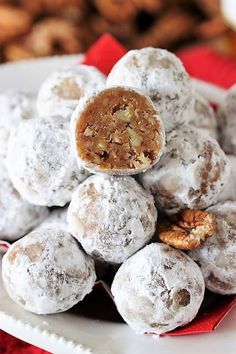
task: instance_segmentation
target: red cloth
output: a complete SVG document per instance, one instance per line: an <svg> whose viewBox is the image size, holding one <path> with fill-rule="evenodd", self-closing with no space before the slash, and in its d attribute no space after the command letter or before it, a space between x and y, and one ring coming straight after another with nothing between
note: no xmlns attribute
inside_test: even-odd
<svg viewBox="0 0 236 354"><path fill-rule="evenodd" d="M191 76L214 83L223 87L227 88L236 82L236 61L225 57L221 55L212 49L203 46L181 51L177 54L183 62L186 69ZM236 299L232 297L222 297L218 304L210 307L199 314L193 322L184 327L168 333L165 335L179 335L209 332L215 329L222 320L236 303ZM84 64L96 66L106 75L109 73L112 67L126 52L125 48L107 33L99 39L88 51L84 60ZM44 354L48 352L27 344L1 331L0 332L0 354Z"/></svg>
<svg viewBox="0 0 236 354"><path fill-rule="evenodd" d="M48 354L48 352L31 345L16 338L2 331L0 331L0 353L3 354Z"/></svg>
<svg viewBox="0 0 236 354"><path fill-rule="evenodd" d="M232 308L236 305L236 298L233 296L218 296L212 304L200 310L198 314L193 321L183 327L180 327L170 332L165 333L160 336L176 336L196 334L213 332L211 331L215 330Z"/></svg>
<svg viewBox="0 0 236 354"><path fill-rule="evenodd" d="M126 53L126 49L116 40L109 34L105 34L96 42L90 48L87 52L83 63L89 65L95 66L106 75L108 75L115 63Z"/></svg>
<svg viewBox="0 0 236 354"><path fill-rule="evenodd" d="M190 49L179 51L177 54L182 61L188 73L192 76L199 79L210 82L223 87L228 88L233 85L236 81L236 62L233 58L229 58L219 53L215 50L211 48L204 46L199 46Z"/></svg>

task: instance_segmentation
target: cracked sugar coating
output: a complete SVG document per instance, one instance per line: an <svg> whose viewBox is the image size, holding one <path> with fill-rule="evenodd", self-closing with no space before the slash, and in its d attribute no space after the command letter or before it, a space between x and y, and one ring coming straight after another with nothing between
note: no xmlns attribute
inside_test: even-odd
<svg viewBox="0 0 236 354"><path fill-rule="evenodd" d="M12 129L16 128L20 122L31 118L35 116L35 101L33 96L29 92L12 89L10 89L0 93L0 155L6 156L7 150L7 145L10 133L11 133Z"/></svg>
<svg viewBox="0 0 236 354"><path fill-rule="evenodd" d="M236 202L225 202L206 209L215 216L217 227L216 234L210 238L197 249L190 252L189 255L200 265L205 281L207 288L213 292L225 295L236 294Z"/></svg>
<svg viewBox="0 0 236 354"><path fill-rule="evenodd" d="M147 332L158 334L164 333L189 323L196 315L202 302L205 288L203 277L197 264L190 259L186 254L167 245L157 243L153 243L138 252L123 263L115 275L111 289L118 311L124 319L136 333L142 334Z"/></svg>
<svg viewBox="0 0 236 354"><path fill-rule="evenodd" d="M71 128L72 140L78 161L83 164L86 168L93 172L103 172L120 175L127 174L136 174L147 169L158 161L162 153L165 142L165 137L164 128L157 112L153 104L149 98L130 88L115 87L101 91L95 96L81 101L74 113L71 122Z"/></svg>
<svg viewBox="0 0 236 354"><path fill-rule="evenodd" d="M219 125L220 143L224 151L229 154L236 154L236 83L228 90L223 104L219 108L217 112L218 122Z"/></svg>
<svg viewBox="0 0 236 354"><path fill-rule="evenodd" d="M164 49L153 48L149 47L138 50L131 50L116 63L107 78L107 87L122 85L140 89L151 98L162 118L166 131L170 131L179 125L188 121L188 116L183 113L190 107L192 95L192 88L190 79L181 62L175 55Z"/></svg>
<svg viewBox="0 0 236 354"><path fill-rule="evenodd" d="M50 74L40 87L37 100L37 106L39 114L43 116L48 115L61 115L64 117L70 118L79 101L85 94L92 95L96 92L102 90L105 86L105 76L97 69L95 67L83 65L76 65L72 67L61 69Z"/></svg>
<svg viewBox="0 0 236 354"><path fill-rule="evenodd" d="M193 96L192 104L190 108L186 113L189 117L189 125L192 125L198 128L201 128L206 130L213 138L217 139L218 135L217 130L217 123L215 114L213 109L208 101L196 91L194 91Z"/></svg>
<svg viewBox="0 0 236 354"><path fill-rule="evenodd" d="M52 211L49 215L37 228L37 230L39 230L47 228L57 228L61 230L68 231L69 227L67 220L67 214L68 208L64 207L66 208L59 208Z"/></svg>
<svg viewBox="0 0 236 354"><path fill-rule="evenodd" d="M59 116L53 117L49 116L35 120L31 120L21 123L11 136L9 140L9 145L7 159L8 170L11 179L15 187L26 200L33 204L49 206L63 206L71 200L71 195L81 181L82 182L89 174L81 166L77 166L76 162L71 150L70 145L69 122L64 118Z"/></svg>
<svg viewBox="0 0 236 354"><path fill-rule="evenodd" d="M84 298L91 291L96 279L94 265L94 261L84 253L77 242L68 232L57 229L46 229L33 232L12 245L4 256L2 264L2 276L5 287L11 299L28 311L39 314L48 314L66 311Z"/></svg>
<svg viewBox="0 0 236 354"><path fill-rule="evenodd" d="M18 191L14 188L7 173L7 170L4 161L0 158L0 238L10 241L14 241L18 239L23 236L30 231L39 224L47 217L48 213L48 209L44 207L36 206L30 204L25 200L21 196Z"/></svg>
<svg viewBox="0 0 236 354"><path fill-rule="evenodd" d="M236 201L236 160L236 156L232 155L227 155L227 157L230 163L231 169L230 178L229 176L228 183L225 184L224 188L218 197L217 202L224 202L229 200L234 201Z"/></svg>
<svg viewBox="0 0 236 354"><path fill-rule="evenodd" d="M215 139L211 138L209 134L202 129L188 126L184 126L177 129L167 135L167 143L166 148L159 162L151 169L140 175L140 179L143 185L146 189L151 191L159 208L163 210L169 214L173 214L185 208L198 209L203 209L208 207L216 202L219 194L228 182L230 171L230 164L226 156Z"/></svg>
<svg viewBox="0 0 236 354"><path fill-rule="evenodd" d="M113 177L105 175L95 175L90 177L80 185L73 195L68 211L68 215L69 229L73 236L77 238L87 253L101 260L113 263L120 263L146 244L150 240L154 233L157 216L157 212L154 203L153 197L146 191L131 177Z"/></svg>

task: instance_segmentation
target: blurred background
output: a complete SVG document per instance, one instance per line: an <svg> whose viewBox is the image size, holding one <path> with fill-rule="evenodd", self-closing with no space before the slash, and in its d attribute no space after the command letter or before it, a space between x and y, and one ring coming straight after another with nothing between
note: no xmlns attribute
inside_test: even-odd
<svg viewBox="0 0 236 354"><path fill-rule="evenodd" d="M163 47L174 51L181 48L194 45L198 43L206 43L229 55L236 57L236 35L232 27L232 21L223 16L219 0L84 0L0 0L0 58L1 62L59 54L67 54L83 52L104 32L110 32L128 48L138 48L148 46ZM235 2L235 16L236 14L236 0Z"/></svg>

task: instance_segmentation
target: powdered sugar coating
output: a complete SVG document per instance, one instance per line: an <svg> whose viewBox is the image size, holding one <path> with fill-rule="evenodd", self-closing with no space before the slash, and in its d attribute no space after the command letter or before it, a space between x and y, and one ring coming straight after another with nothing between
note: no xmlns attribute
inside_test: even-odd
<svg viewBox="0 0 236 354"><path fill-rule="evenodd" d="M68 211L68 215L69 229L73 236L77 238L87 253L101 260L113 263L120 263L146 244L151 238L155 231L155 225L157 217L157 212L154 203L153 197L146 191L131 177L114 177L102 175L94 175L90 177L80 185L73 195Z"/></svg>
<svg viewBox="0 0 236 354"><path fill-rule="evenodd" d="M234 155L227 155L227 157L229 161L231 167L231 171L230 176L227 183L225 184L224 188L220 194L219 195L217 199L218 202L224 202L229 200L234 201L236 201L236 156Z"/></svg>
<svg viewBox="0 0 236 354"><path fill-rule="evenodd" d="M7 150L7 144L9 136L11 132L20 122L34 117L35 115L35 101L33 96L28 92L20 90L10 89L0 93L0 155L6 156Z"/></svg>
<svg viewBox="0 0 236 354"><path fill-rule="evenodd" d="M182 209L187 208L203 209L208 207L216 202L219 194L227 183L230 173L230 164L226 156L219 146L218 142L202 129L188 126L184 126L177 129L168 134L166 148L159 162L151 169L140 175L140 179L143 185L146 189L151 191L159 208L170 214L176 213Z"/></svg>
<svg viewBox="0 0 236 354"><path fill-rule="evenodd" d="M203 277L199 267L186 254L167 245L163 244L153 243L138 252L123 263L117 272L114 278L111 290L119 313L135 332L142 334L146 332L158 334L167 332L179 326L187 324L196 316L203 299L205 287Z"/></svg>
<svg viewBox="0 0 236 354"><path fill-rule="evenodd" d="M227 202L221 203L207 209L207 211L211 212L215 217L217 228L216 234L210 238L209 238L197 249L190 252L190 256L197 261L201 268L207 288L213 292L227 295L236 294L236 202Z"/></svg>
<svg viewBox="0 0 236 354"><path fill-rule="evenodd" d="M217 139L218 135L217 130L217 123L215 114L213 109L208 101L196 91L193 92L193 97L192 104L189 110L189 111L184 112L189 116L189 124L195 126L195 127L205 129L213 138Z"/></svg>
<svg viewBox="0 0 236 354"><path fill-rule="evenodd" d="M78 243L68 232L57 229L47 229L43 230L35 231L13 244L3 258L2 267L2 275L5 287L11 299L28 311L39 314L48 314L66 311L84 298L91 291L96 279L93 260L82 251Z"/></svg>
<svg viewBox="0 0 236 354"><path fill-rule="evenodd" d="M166 131L170 131L179 125L188 121L188 116L183 113L191 105L192 90L190 79L181 62L173 53L163 49L149 47L137 50L131 50L116 63L107 78L107 87L121 85L133 87L142 90L144 94L148 95L152 100L156 107L164 124Z"/></svg>
<svg viewBox="0 0 236 354"><path fill-rule="evenodd" d="M27 201L33 204L39 205L56 206L63 206L71 200L71 195L81 181L82 182L89 174L81 166L77 166L75 159L70 148L69 123L65 118L59 116L55 117L49 117L39 118L35 121L31 120L22 122L12 134L9 140L9 145L7 159L7 163L10 177L15 187Z"/></svg>
<svg viewBox="0 0 236 354"><path fill-rule="evenodd" d="M30 231L46 218L48 214L48 209L44 207L36 206L30 204L25 200L21 196L18 192L13 186L8 175L4 160L0 159L0 238L10 241L14 241L25 235L26 233Z"/></svg>
<svg viewBox="0 0 236 354"><path fill-rule="evenodd" d="M85 94L92 95L94 92L99 91L105 87L105 76L95 67L84 65L74 65L76 66L61 69L50 74L42 84L39 90L37 100L37 106L39 114L43 116L48 115L61 115L64 117L70 118L73 111L76 107L79 101Z"/></svg>
<svg viewBox="0 0 236 354"><path fill-rule="evenodd" d="M67 220L67 214L68 208L64 207L66 208L59 208L52 211L49 215L37 228L37 230L39 230L49 228L57 228L61 230L68 231L69 228Z"/></svg>
<svg viewBox="0 0 236 354"><path fill-rule="evenodd" d="M224 151L229 154L236 154L236 133L235 135L236 129L236 83L228 91L225 97L224 103L220 106L217 112L219 128L220 139L220 143Z"/></svg>

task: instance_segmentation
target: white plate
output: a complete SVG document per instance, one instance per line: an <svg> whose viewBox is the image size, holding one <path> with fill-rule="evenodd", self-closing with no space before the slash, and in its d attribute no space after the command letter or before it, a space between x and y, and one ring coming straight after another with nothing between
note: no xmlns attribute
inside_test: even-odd
<svg viewBox="0 0 236 354"><path fill-rule="evenodd" d="M215 332L208 334L177 337L153 338L149 336L138 336L125 324L93 320L84 318L69 312L61 314L46 316L39 316L26 312L9 299L3 287L0 276L0 328L9 333L21 339L51 352L61 354L85 353L104 354L152 354L156 353L165 354L209 354L236 353L236 308L231 312ZM65 56L63 57L47 58L2 65L0 67L0 90L13 87L30 89L35 92L43 80L52 70L68 64L74 64L82 58L78 56ZM222 101L224 91L211 85L194 81L198 88L205 96L216 102Z"/></svg>

